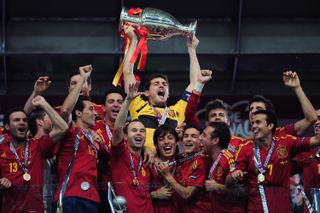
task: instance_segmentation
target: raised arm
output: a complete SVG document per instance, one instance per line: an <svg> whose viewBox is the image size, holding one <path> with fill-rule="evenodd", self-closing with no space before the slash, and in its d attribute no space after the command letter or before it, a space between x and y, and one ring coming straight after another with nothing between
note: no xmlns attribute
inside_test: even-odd
<svg viewBox="0 0 320 213"><path fill-rule="evenodd" d="M124 56L123 63L123 76L124 82L125 92L128 93L129 87L130 84L134 84L136 82L135 77L133 73L134 64L131 64L130 61L134 53L137 46L137 36L134 31L134 28L131 26L124 26L124 31L125 33L128 37L130 41L130 44L128 49Z"/></svg>
<svg viewBox="0 0 320 213"><path fill-rule="evenodd" d="M58 142L63 136L66 131L68 130L68 126L67 124L61 117L49 104L42 96L36 96L36 97L32 99L32 105L35 107L39 106L40 107L45 111L51 120L52 122L52 129L49 134L51 139L54 144Z"/></svg>
<svg viewBox="0 0 320 213"><path fill-rule="evenodd" d="M124 136L123 128L125 127L127 117L129 109L130 104L133 99L140 94L138 91L138 90L140 83L141 82L137 82L128 86L128 93L124 101L115 121L114 126L114 131L112 139L112 145L115 146L116 146L123 140Z"/></svg>
<svg viewBox="0 0 320 213"><path fill-rule="evenodd" d="M77 101L81 91L83 85L87 80L91 74L92 70L93 70L91 65L87 65L79 68L80 74L80 79L77 83L75 87L70 91L63 104L61 110L61 117L69 124L71 123L72 119L72 111Z"/></svg>
<svg viewBox="0 0 320 213"><path fill-rule="evenodd" d="M186 91L191 92L195 85L197 81L198 74L200 71L200 65L197 57L196 50L197 47L199 43L199 41L195 35L193 37L189 37L188 40L188 44L187 42L189 56L190 64L189 77L190 82L186 89Z"/></svg>
<svg viewBox="0 0 320 213"><path fill-rule="evenodd" d="M27 113L25 114L29 114L32 110L32 99L39 95L42 95L49 87L51 83L51 82L48 76L40 76L36 81L34 85L34 88L26 103L25 102L24 111Z"/></svg>
<svg viewBox="0 0 320 213"><path fill-rule="evenodd" d="M202 71L198 72L197 81L191 95L190 95L185 112L185 122L190 125L195 125L199 127L200 127L200 122L196 114L200 100L200 96L203 88L206 83L212 78L212 71L210 70L200 70Z"/></svg>
<svg viewBox="0 0 320 213"><path fill-rule="evenodd" d="M303 136L303 135L308 128L317 120L317 115L313 106L305 94L301 86L299 78L296 72L291 71L287 71L283 73L283 81L286 86L292 89L295 93L301 105L302 110L304 114L304 119L297 121L294 125L294 129L297 134L297 136Z"/></svg>

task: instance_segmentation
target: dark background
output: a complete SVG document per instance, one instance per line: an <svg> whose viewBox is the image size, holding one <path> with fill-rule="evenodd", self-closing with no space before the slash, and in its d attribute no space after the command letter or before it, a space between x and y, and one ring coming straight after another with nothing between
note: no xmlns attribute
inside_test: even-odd
<svg viewBox="0 0 320 213"><path fill-rule="evenodd" d="M187 24L194 19L198 19L197 35L200 41L198 52L201 67L214 70L213 80L205 87L202 105L208 100L218 97L224 99L232 105L236 101L248 98L257 93L265 95L274 101L280 118L296 119L302 116L301 111L292 91L282 84L282 72L288 69L296 70L300 77L304 90L310 97L315 106L319 108L320 52L320 2L316 0L303 1L299 0L271 0L267 1L239 0L208 1L204 0L190 1L174 0L89 0L31 0L27 1L13 0L1 0L0 11L0 113L14 106L23 104L32 90L35 79L40 75L49 75L53 83L46 96L54 106L62 103L67 91L67 74L81 65L92 64L94 68L92 94L96 102L110 85L122 55L122 41L119 36L118 27L119 16L122 6L130 7L154 7L168 12L181 22ZM161 42L150 41L146 69L141 75L143 81L150 73L159 72L167 74L170 80L170 94L172 98L178 98L188 83L188 72L189 64L185 38L177 37Z"/></svg>

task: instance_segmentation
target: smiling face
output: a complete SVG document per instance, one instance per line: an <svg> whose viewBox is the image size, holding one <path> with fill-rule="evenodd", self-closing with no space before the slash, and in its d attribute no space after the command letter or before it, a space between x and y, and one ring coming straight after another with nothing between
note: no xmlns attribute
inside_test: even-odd
<svg viewBox="0 0 320 213"><path fill-rule="evenodd" d="M199 138L200 134L200 133L197 129L193 128L189 128L184 131L182 141L184 148L184 149L187 154L196 153L194 152L199 152L201 147Z"/></svg>
<svg viewBox="0 0 320 213"><path fill-rule="evenodd" d="M274 124L272 123L268 124L267 121L267 116L264 114L255 114L257 115L253 115L252 122L251 121L253 136L254 140L259 141L261 141L272 134L272 130L274 126Z"/></svg>
<svg viewBox="0 0 320 213"><path fill-rule="evenodd" d="M155 77L157 78L153 78L150 82L150 85L148 89L148 90L145 91L145 94L148 98L150 103L155 106L165 106L168 98L169 92L168 83L165 79L160 77Z"/></svg>
<svg viewBox="0 0 320 213"><path fill-rule="evenodd" d="M157 144L157 148L159 152L161 158L165 160L171 160L175 156L177 149L177 144L176 139L174 135L168 132L163 135L164 136L159 136L158 139Z"/></svg>
<svg viewBox="0 0 320 213"><path fill-rule="evenodd" d="M213 137L212 139L211 136L212 133L215 129L213 127L209 126L207 126L203 131L200 136L199 138L201 142L203 145L203 153L210 155L212 154L214 146L217 144L217 139L216 141Z"/></svg>
<svg viewBox="0 0 320 213"><path fill-rule="evenodd" d="M106 120L113 122L111 123L115 122L115 120L119 112L123 102L123 96L118 93L110 93L106 96L105 107L105 116Z"/></svg>
<svg viewBox="0 0 320 213"><path fill-rule="evenodd" d="M125 136L126 141L127 139L128 144L131 148L135 150L144 148L143 147L145 142L145 133L146 131L144 125L139 121L133 121L129 123L127 128L127 132Z"/></svg>
<svg viewBox="0 0 320 213"><path fill-rule="evenodd" d="M81 122L82 124L81 126L85 128L91 128L95 125L95 121L97 116L96 110L95 112L93 104L91 101L85 100L83 101L84 107L81 113L78 109L76 112L76 113L78 117L77 120L78 118L77 122Z"/></svg>
<svg viewBox="0 0 320 213"><path fill-rule="evenodd" d="M17 111L10 114L9 119L9 123L7 124L5 124L5 128L9 133L12 138L17 141L24 141L26 138L28 130L28 126L27 117L25 113L21 111Z"/></svg>

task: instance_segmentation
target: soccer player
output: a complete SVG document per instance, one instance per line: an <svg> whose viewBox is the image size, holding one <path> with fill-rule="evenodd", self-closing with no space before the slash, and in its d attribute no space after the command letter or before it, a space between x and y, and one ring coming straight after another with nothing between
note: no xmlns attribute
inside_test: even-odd
<svg viewBox="0 0 320 213"><path fill-rule="evenodd" d="M283 81L285 85L293 90L297 97L301 105L302 110L304 114L304 119L298 121L293 124L286 125L277 129L275 133L277 135L284 135L288 134L296 136L302 137L306 130L316 121L317 117L315 110L313 106L305 94L301 86L298 74L292 71L285 71L283 74ZM249 119L251 124L252 117L255 111L260 110L270 110L274 111L272 103L268 100L262 96L257 95L253 97L249 102Z"/></svg>
<svg viewBox="0 0 320 213"><path fill-rule="evenodd" d="M58 210L63 210L63 212L97 212L97 205L100 201L98 192L97 191L97 166L98 154L105 155L106 147L97 142L101 139L91 130L94 127L97 114L94 109L94 106L89 97L85 96L79 96L80 92L92 71L91 65L87 65L79 68L80 74L80 78L75 87L70 92L66 98L61 109L61 116L66 120L70 127L69 130L63 139L57 152L57 165L58 187L53 200L58 202L57 204Z"/></svg>
<svg viewBox="0 0 320 213"><path fill-rule="evenodd" d="M152 142L154 130L160 125L166 124L174 128L185 120L184 112L186 107L188 97L196 82L198 72L200 72L200 68L196 53L196 49L198 45L199 41L194 35L193 37L188 39L188 49L190 61L190 82L181 98L175 105L167 106L167 102L169 94L169 82L167 76L160 74L155 74L151 76L145 88L145 95L148 100L144 100L141 96L136 97L132 102L130 108L130 114L133 119L138 119L143 123L146 128L146 141L145 146L155 151L153 140ZM137 37L132 26L125 27L124 31L130 40L130 46L124 58L123 68L123 72L125 91L128 91L128 85L133 83L136 81L133 72L133 66L130 62L136 48Z"/></svg>
<svg viewBox="0 0 320 213"><path fill-rule="evenodd" d="M186 121L187 124L191 124L196 125L200 128L200 122L196 114L197 109L200 102L200 98L203 86L211 79L211 70L201 70L198 75L198 77L196 85L202 85L200 86L195 86L189 98L185 113ZM211 122L225 122L229 127L230 123L229 117L230 115L230 108L228 104L223 101L219 99L215 99L207 104L206 109L206 118L205 123L207 127ZM230 142L228 148L234 155L237 150L239 146L244 140L243 138L236 136L231 136Z"/></svg>
<svg viewBox="0 0 320 213"><path fill-rule="evenodd" d="M243 182L248 182L249 186L249 191L248 212L290 212L289 193L289 178L291 173L292 159L298 154L320 145L320 134L309 138L298 138L290 135L280 136L274 135L277 125L277 119L275 115L272 111L260 110L252 114L252 125L253 139L241 145L236 156L235 165L235 170L230 173L226 180L227 187L231 187L239 181Z"/></svg>
<svg viewBox="0 0 320 213"><path fill-rule="evenodd" d="M124 99L124 95L122 91L117 88L113 88L107 91L106 91L103 97L104 111L104 118L100 120L97 120L93 129L100 137L98 137L102 139L99 142L108 148L108 153L111 154L111 140L113 135L114 123L117 116L122 105ZM107 184L110 180L111 171L109 166L110 154L108 157L104 156L99 158L98 167L98 175L99 193L101 201L99 207L99 213L106 212L110 212L107 197Z"/></svg>
<svg viewBox="0 0 320 213"><path fill-rule="evenodd" d="M114 133L112 139L112 155L110 163L112 185L117 196L122 195L127 201L127 211L125 212L132 213L138 212L145 213L150 213L154 212L151 197L149 190L150 186L150 171L144 162L143 164L143 148L145 141L146 134L144 125L138 120L132 120L126 126L125 124L129 108L129 106L134 98L139 95L138 90L139 83L134 84L129 86L127 95L117 116L114 126Z"/></svg>
<svg viewBox="0 0 320 213"><path fill-rule="evenodd" d="M225 185L225 181L228 174L234 162L234 157L230 150L227 149L230 139L230 135L229 126L224 122L211 122L203 131L199 138L203 144L203 153L208 155L211 160L211 164L205 185L206 190L210 192L211 206L211 212L218 212L216 213L225 212L245 212L246 206L246 201L243 195L247 196L245 188L240 186L235 189L228 189Z"/></svg>
<svg viewBox="0 0 320 213"><path fill-rule="evenodd" d="M314 201L313 200L311 189L314 188L320 188L320 151L318 147L312 149L308 152L305 152L298 155L295 159L295 160L300 167L302 167L303 175L303 182L304 190L310 202ZM318 117L317 121L314 124L314 134L319 136L320 132L320 110L316 111ZM305 212L308 212L307 208L305 208Z"/></svg>
<svg viewBox="0 0 320 213"><path fill-rule="evenodd" d="M151 194L154 208L155 212L160 213L173 213L177 212L175 203L176 203L175 197L172 196L172 190L170 186L160 173L155 167L151 167L151 186L152 190ZM174 128L164 125L157 128L154 134L154 141L157 152L157 156L159 160L159 163L165 163L174 164L175 162L176 155L178 151L177 140L178 142L178 136ZM176 171L176 165L172 165L170 172L174 175Z"/></svg>
<svg viewBox="0 0 320 213"><path fill-rule="evenodd" d="M197 127L187 126L184 131L182 142L184 147L185 155L182 160L179 160L176 167L176 171L174 175L170 172L170 168L168 164L159 164L160 170L165 179L168 183L174 190L176 194L178 207L177 208L186 213L191 212L209 212L211 207L210 201L208 196L203 188L206 178L208 170L208 166L207 158L200 153L201 146L199 141L200 131Z"/></svg>
<svg viewBox="0 0 320 213"><path fill-rule="evenodd" d="M44 211L42 192L43 184L43 176L45 159L52 157L52 153L53 145L59 141L67 130L68 126L45 100L42 96L37 96L31 100L31 104L36 107L42 107L52 122L52 130L46 133L40 138L27 139L28 124L27 120L27 116L23 109L12 109L6 114L4 120L5 130L9 136L8 140L1 141L0 148L1 158L0 156L1 180L2 187L8 188L2 191L2 212L31 212ZM11 182L10 186L3 180L7 180Z"/></svg>

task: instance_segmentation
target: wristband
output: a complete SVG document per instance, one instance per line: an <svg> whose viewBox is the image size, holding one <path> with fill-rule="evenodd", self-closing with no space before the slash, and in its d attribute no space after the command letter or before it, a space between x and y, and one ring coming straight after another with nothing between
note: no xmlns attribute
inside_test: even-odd
<svg viewBox="0 0 320 213"><path fill-rule="evenodd" d="M204 85L203 83L197 82L196 81L194 88L195 91L199 93L201 93L203 89Z"/></svg>

